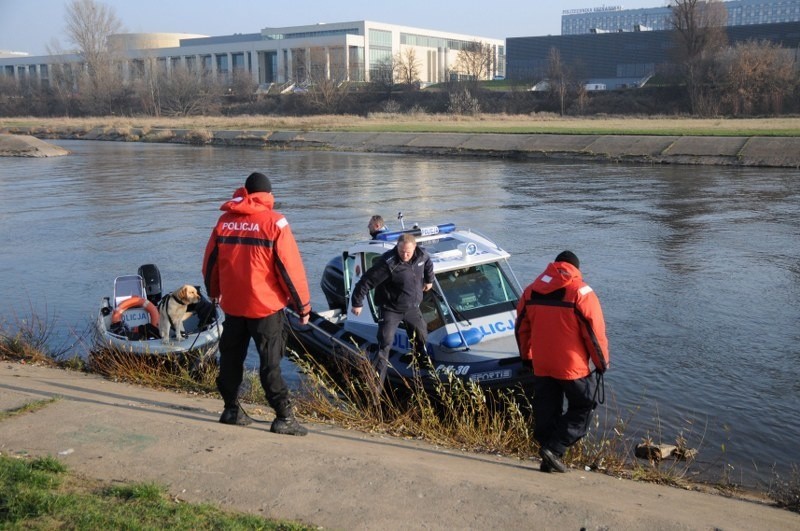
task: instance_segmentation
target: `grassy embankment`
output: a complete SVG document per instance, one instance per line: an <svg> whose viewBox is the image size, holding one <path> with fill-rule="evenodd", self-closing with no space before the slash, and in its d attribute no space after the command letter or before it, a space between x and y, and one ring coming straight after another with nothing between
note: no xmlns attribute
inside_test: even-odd
<svg viewBox="0 0 800 531"><path fill-rule="evenodd" d="M189 504L169 495L163 487L151 483L111 484L82 477L70 471L55 457L21 458L0 456L0 529L159 529L198 530L205 529L305 531L317 528L295 523L271 520L252 515L239 514L222 510L209 504Z"/></svg>
<svg viewBox="0 0 800 531"><path fill-rule="evenodd" d="M525 133L677 136L767 136L790 137L800 136L800 117L728 119L724 118L654 117L629 117L609 116L586 118L561 117L551 114L523 115L499 115L485 114L474 116L437 115L427 114L370 114L369 116L331 115L304 117L241 116L221 117L153 118L154 117L42 118L26 117L0 118L0 128L35 127L44 130L90 130L98 127L123 129L127 128L215 130L399 132L484 133L521 134Z"/></svg>

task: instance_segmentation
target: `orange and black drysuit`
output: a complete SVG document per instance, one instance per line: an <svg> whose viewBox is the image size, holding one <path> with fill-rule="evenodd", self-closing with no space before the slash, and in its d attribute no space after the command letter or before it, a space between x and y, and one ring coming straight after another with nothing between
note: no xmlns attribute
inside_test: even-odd
<svg viewBox="0 0 800 531"><path fill-rule="evenodd" d="M288 223L283 215L273 210L274 198L270 192L250 193L243 187L236 190L232 199L224 203L220 208L223 212L211 234L205 250L203 266L204 282L209 295L218 300L226 315L220 345L220 371L217 384L227 408L236 406L236 399L242 378L242 369L250 338L254 338L260 358L259 374L269 402L279 416L285 411L289 411L288 389L281 375L279 363L284 354L286 337L283 309L288 306L303 316L310 312L310 297L304 268L297 245Z"/></svg>
<svg viewBox="0 0 800 531"><path fill-rule="evenodd" d="M583 282L579 269L568 262L552 262L534 282L525 289L518 305L515 332L521 358L532 362L534 377L534 393L533 402L535 421L534 436L542 446L562 457L567 448L586 434L591 413L596 405L594 393L596 384L590 377L591 371L590 360L598 372L603 373L608 368L609 358L604 318L598 298L592 288ZM566 396L569 408L562 415L563 401Z"/></svg>

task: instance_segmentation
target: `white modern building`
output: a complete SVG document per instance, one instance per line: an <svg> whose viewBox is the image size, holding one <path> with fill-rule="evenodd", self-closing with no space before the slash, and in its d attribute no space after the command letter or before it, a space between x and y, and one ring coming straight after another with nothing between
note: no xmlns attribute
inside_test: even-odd
<svg viewBox="0 0 800 531"><path fill-rule="evenodd" d="M633 9L624 9L622 5L604 6L599 7L568 9L562 10L562 35L577 35L591 33L619 32L649 30L671 30L670 18L672 10L667 6ZM800 21L800 0L732 0L721 2L726 7L728 19L727 26L753 25Z"/></svg>
<svg viewBox="0 0 800 531"><path fill-rule="evenodd" d="M147 64L154 62L167 72L176 67L183 67L191 71L211 73L226 80L236 72L247 74L259 85L305 83L321 78L338 81L369 81L399 57L413 56L420 83L426 84L442 82L465 75L459 69L458 55L461 50L470 49L478 43L491 47L493 57L484 77L488 79L505 75L505 40L407 27L368 21L353 21L278 28L264 28L260 33L217 36L154 33L113 35L108 44L121 51L123 75L128 81L142 74ZM37 56L15 55L0 56L0 75L11 76L18 80L29 78L46 84L53 64L80 66L81 59L79 55Z"/></svg>

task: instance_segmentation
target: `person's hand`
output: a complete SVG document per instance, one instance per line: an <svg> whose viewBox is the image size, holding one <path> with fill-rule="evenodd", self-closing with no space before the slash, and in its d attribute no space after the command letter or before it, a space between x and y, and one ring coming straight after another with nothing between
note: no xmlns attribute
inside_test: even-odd
<svg viewBox="0 0 800 531"><path fill-rule="evenodd" d="M355 316L359 316L362 310L362 307L353 307L352 306L351 311Z"/></svg>
<svg viewBox="0 0 800 531"><path fill-rule="evenodd" d="M432 283L428 283L423 285L423 291L429 291L432 287Z"/></svg>
<svg viewBox="0 0 800 531"><path fill-rule="evenodd" d="M311 314L300 315L300 325L306 325L309 323L310 315Z"/></svg>

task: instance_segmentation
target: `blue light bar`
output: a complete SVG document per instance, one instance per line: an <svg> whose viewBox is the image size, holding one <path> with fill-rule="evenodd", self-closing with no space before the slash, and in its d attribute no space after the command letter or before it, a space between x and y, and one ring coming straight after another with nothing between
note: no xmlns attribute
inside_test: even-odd
<svg viewBox="0 0 800 531"><path fill-rule="evenodd" d="M387 241L395 241L403 234L410 234L416 237L420 237L431 236L441 234L446 234L455 231L456 227L454 223L447 223L438 225L423 227L400 231L382 232L375 237L376 240Z"/></svg>

